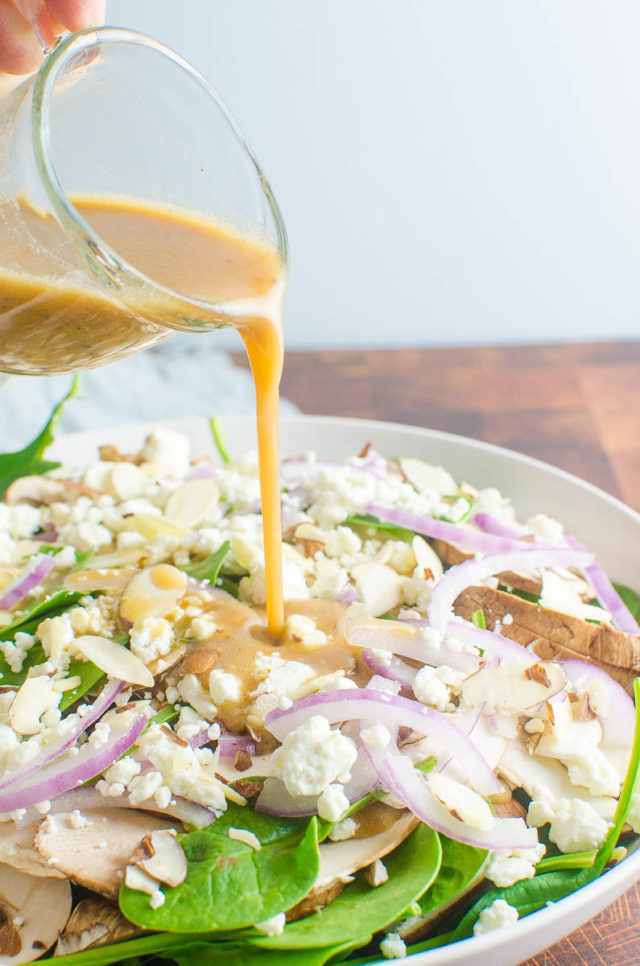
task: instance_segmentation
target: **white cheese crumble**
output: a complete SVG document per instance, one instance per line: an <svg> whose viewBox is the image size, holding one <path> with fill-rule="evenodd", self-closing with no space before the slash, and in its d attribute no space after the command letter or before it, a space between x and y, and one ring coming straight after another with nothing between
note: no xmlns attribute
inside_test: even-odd
<svg viewBox="0 0 640 966"><path fill-rule="evenodd" d="M320 794L332 782L345 783L350 780L350 769L357 757L357 750L354 742L336 730L331 730L329 720L321 715L313 715L310 719L288 734L281 745L272 755L272 775L282 779L290 795L295 797Z"/></svg>
<svg viewBox="0 0 640 966"><path fill-rule="evenodd" d="M386 935L384 939L380 942L380 950L383 956L388 959L399 958L405 958L407 955L407 948L405 943L398 933L393 932Z"/></svg>
<svg viewBox="0 0 640 966"><path fill-rule="evenodd" d="M538 827L550 822L549 838L557 845L561 852L592 851L599 848L607 834L609 825L595 810L589 803L579 799L561 799L557 800L533 799L530 803L527 816L527 824Z"/></svg>
<svg viewBox="0 0 640 966"><path fill-rule="evenodd" d="M519 917L518 910L503 899L497 899L489 906L481 912L475 925L473 930L475 937L500 928L515 924Z"/></svg>
<svg viewBox="0 0 640 966"><path fill-rule="evenodd" d="M344 792L344 786L338 783L332 783L325 788L318 798L317 805L317 811L320 818L326 821L337 822L349 807L349 801Z"/></svg>
<svg viewBox="0 0 640 966"><path fill-rule="evenodd" d="M545 854L546 847L541 843L533 849L521 850L516 850L509 852L502 851L492 852L490 856L489 862L484 871L486 877L500 888L505 888L519 881L533 877L535 873L535 867Z"/></svg>
<svg viewBox="0 0 640 966"><path fill-rule="evenodd" d="M258 923L254 924L254 928L260 932L268 936L275 936L280 935L284 932L284 928L286 923L286 917L284 912L281 912L268 919Z"/></svg>

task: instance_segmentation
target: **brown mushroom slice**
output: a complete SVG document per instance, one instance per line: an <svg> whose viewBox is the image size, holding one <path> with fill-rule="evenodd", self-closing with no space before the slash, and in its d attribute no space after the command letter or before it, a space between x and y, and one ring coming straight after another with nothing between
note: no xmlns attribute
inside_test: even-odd
<svg viewBox="0 0 640 966"><path fill-rule="evenodd" d="M489 627L497 621L502 623L502 634L524 646L531 644L538 654L538 642L546 642L547 646L567 648L598 665L608 664L640 673L640 636L614 629L608 624L600 625L544 608L513 595L484 586L472 586L459 595L454 604L454 609L457 615L470 619L472 613L479 609L483 610ZM506 624L502 621L507 614L511 616L511 622Z"/></svg>
<svg viewBox="0 0 640 966"><path fill-rule="evenodd" d="M161 829L146 835L135 850L131 858L131 862L153 879L171 887L176 887L184 881L187 875L187 861L183 850L176 837L174 830Z"/></svg>
<svg viewBox="0 0 640 966"><path fill-rule="evenodd" d="M63 872L75 882L107 898L117 898L125 868L141 839L150 832L177 826L175 820L171 822L149 814L132 810L106 807L99 809L87 810L83 813L90 823L79 829L72 827L68 813L57 813L42 823L35 839L35 848L56 869Z"/></svg>
<svg viewBox="0 0 640 966"><path fill-rule="evenodd" d="M103 898L91 897L80 901L73 911L63 932L60 936L54 952L55 957L66 955L108 944L124 941L141 935L143 931L127 920L120 912L117 906Z"/></svg>
<svg viewBox="0 0 640 966"><path fill-rule="evenodd" d="M355 872L370 865L386 855L403 842L419 823L417 817L407 810L392 810L376 802L377 810L384 809L394 813L392 822L380 832L364 837L357 837L335 842L323 842L319 847L320 865L317 879L313 888L302 901L287 912L287 921L293 921L320 910L336 897L350 880ZM356 821L368 811L369 807L353 817Z"/></svg>
<svg viewBox="0 0 640 966"><path fill-rule="evenodd" d="M71 910L71 892L69 879L35 877L18 871L7 865L0 864L0 962L5 966L33 961L39 957L55 943L68 920Z"/></svg>
<svg viewBox="0 0 640 966"><path fill-rule="evenodd" d="M19 871L35 876L50 878L66 878L65 874L53 868L40 854L33 846L34 839L37 829L37 823L18 828L12 821L0 823L0 863L4 863Z"/></svg>

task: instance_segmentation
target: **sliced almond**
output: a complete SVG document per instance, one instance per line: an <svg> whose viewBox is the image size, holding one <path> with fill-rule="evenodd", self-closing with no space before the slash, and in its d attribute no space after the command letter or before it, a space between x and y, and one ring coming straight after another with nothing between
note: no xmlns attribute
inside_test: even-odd
<svg viewBox="0 0 640 966"><path fill-rule="evenodd" d="M67 575L63 582L65 589L85 593L90 593L94 591L110 591L123 589L137 572L134 567L120 567L118 568L106 568L85 570Z"/></svg>
<svg viewBox="0 0 640 966"><path fill-rule="evenodd" d="M187 533L188 529L171 520L159 515L145 514L134 514L127 518L127 527L140 533L148 539L154 539L161 535L174 536L180 538L184 537Z"/></svg>
<svg viewBox="0 0 640 966"><path fill-rule="evenodd" d="M171 494L166 504L164 512L165 517L187 530L192 529L205 518L210 509L217 504L219 497L219 490L216 484L210 479L195 479L185 483Z"/></svg>
<svg viewBox="0 0 640 966"><path fill-rule="evenodd" d="M126 647L110 639L94 635L84 635L75 639L74 645L86 658L111 677L125 681L129 683L149 687L154 686L154 677L139 658Z"/></svg>
<svg viewBox="0 0 640 966"><path fill-rule="evenodd" d="M454 495L458 492L458 486L452 476L442 467L424 462L418 459L408 458L398 460L403 474L418 491L430 495L434 493L439 496Z"/></svg>
<svg viewBox="0 0 640 966"><path fill-rule="evenodd" d="M402 591L403 587L402 578L390 566L373 561L357 565L351 570L357 590L373 617L390 612L402 602Z"/></svg>
<svg viewBox="0 0 640 966"><path fill-rule="evenodd" d="M142 857L134 861L135 865L153 879L175 888L185 880L187 873L187 862L183 851L172 830L158 830L147 835L141 844L149 857Z"/></svg>
<svg viewBox="0 0 640 966"><path fill-rule="evenodd" d="M495 823L495 818L488 803L476 792L465 785L450 778L442 773L432 772L427 776L427 782L430 790L436 799L451 813L453 817L475 828L482 830L491 830Z"/></svg>
<svg viewBox="0 0 640 966"><path fill-rule="evenodd" d="M60 700L60 694L53 690L51 679L47 675L30 678L26 678L17 693L9 709L8 715L10 724L15 731L22 735L36 735L41 729L40 718L46 711L56 709Z"/></svg>
<svg viewBox="0 0 640 966"><path fill-rule="evenodd" d="M150 617L163 617L172 610L185 593L188 579L186 574L169 564L159 564L141 571L134 576L125 589L120 602L120 616L131 623Z"/></svg>
<svg viewBox="0 0 640 966"><path fill-rule="evenodd" d="M117 499L122 501L135 498L141 495L148 484L147 475L137 466L128 462L120 462L115 465L106 476L103 486L106 491Z"/></svg>
<svg viewBox="0 0 640 966"><path fill-rule="evenodd" d="M4 496L4 502L10 505L18 503L28 503L34 505L49 505L54 502L63 500L65 495L65 486L61 482L36 475L19 477L9 486Z"/></svg>

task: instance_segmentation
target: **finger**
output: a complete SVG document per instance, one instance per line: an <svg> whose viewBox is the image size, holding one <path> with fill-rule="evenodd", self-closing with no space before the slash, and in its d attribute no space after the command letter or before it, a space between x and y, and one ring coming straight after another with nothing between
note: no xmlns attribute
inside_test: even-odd
<svg viewBox="0 0 640 966"><path fill-rule="evenodd" d="M39 32L39 38L47 51L56 46L58 40L66 31L64 27L53 15L47 6L43 6L37 20L37 24Z"/></svg>
<svg viewBox="0 0 640 966"><path fill-rule="evenodd" d="M33 28L15 8L9 0L0 0L0 70L10 74L25 74L37 69L42 60L42 50Z"/></svg>
<svg viewBox="0 0 640 966"><path fill-rule="evenodd" d="M105 0L47 0L47 6L52 14L66 29L73 31L100 24L103 22L105 14Z"/></svg>

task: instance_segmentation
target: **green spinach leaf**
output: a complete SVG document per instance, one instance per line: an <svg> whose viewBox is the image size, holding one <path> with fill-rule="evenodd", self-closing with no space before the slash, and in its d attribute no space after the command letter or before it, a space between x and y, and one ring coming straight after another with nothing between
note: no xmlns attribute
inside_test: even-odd
<svg viewBox="0 0 640 966"><path fill-rule="evenodd" d="M437 877L431 886L419 901L423 915L434 914L462 895L477 881L488 855L487 851L452 840L443 835L439 835L442 849L442 860Z"/></svg>
<svg viewBox="0 0 640 966"><path fill-rule="evenodd" d="M59 467L60 463L43 459L43 454L52 441L61 417L65 402L77 393L79 383L76 375L68 392L54 409L47 423L35 439L22 450L10 453L0 454L0 499L14 480L27 475L38 475Z"/></svg>
<svg viewBox="0 0 640 966"><path fill-rule="evenodd" d="M286 819L260 813L230 803L226 812L208 827L178 836L188 862L187 878L180 886L166 890L165 904L156 910L150 908L148 896L123 886L120 893L120 906L125 916L143 928L173 932L198 932L206 930L233 930L265 920L297 903L309 891L316 879L319 866L316 820ZM249 829L259 839L262 849L256 850L244 842L229 838L229 828Z"/></svg>
<svg viewBox="0 0 640 966"><path fill-rule="evenodd" d="M389 876L388 882L374 888L361 875L322 911L288 924L281 935L272 937L252 937L248 942L263 949L303 949L337 944L346 940L362 945L368 941L371 935L402 915L405 910L428 889L438 873L441 859L441 849L438 834L424 825L420 825L391 855L384 860Z"/></svg>
<svg viewBox="0 0 640 966"><path fill-rule="evenodd" d="M411 530L399 526L390 522L382 521L374 515L368 514L355 514L346 518L346 523L352 525L369 527L387 532L396 538L405 542L410 542L415 538L415 533Z"/></svg>
<svg viewBox="0 0 640 966"><path fill-rule="evenodd" d="M79 676L81 680L79 685L68 691L63 692L59 706L59 710L63 711L67 709L102 681L106 677L103 671L97 668L92 662L77 660L71 662L67 673L69 677Z"/></svg>
<svg viewBox="0 0 640 966"><path fill-rule="evenodd" d="M322 948L285 951L279 950L269 951L257 948L253 949L245 945L207 944L181 949L174 957L179 966L209 966L209 964L224 963L224 966L322 966L337 955L348 951L353 944L343 944Z"/></svg>
<svg viewBox="0 0 640 966"><path fill-rule="evenodd" d="M192 577L198 580L208 581L213 586L215 586L220 570L230 550L230 541L225 541L218 549L208 557L202 561L190 564L180 569Z"/></svg>
<svg viewBox="0 0 640 966"><path fill-rule="evenodd" d="M640 620L640 595L634 590L622 584L614 583L613 585L615 589L632 615L637 621Z"/></svg>
<svg viewBox="0 0 640 966"><path fill-rule="evenodd" d="M222 437L222 432L220 422L220 418L217 414L209 418L209 426L216 448L221 459L225 463L231 462L231 458Z"/></svg>
<svg viewBox="0 0 640 966"><path fill-rule="evenodd" d="M12 623L0 629L0 640L12 640L17 632L33 633L40 622L46 618L59 615L71 607L83 596L88 596L77 592L61 589L51 594L48 598L35 604Z"/></svg>

